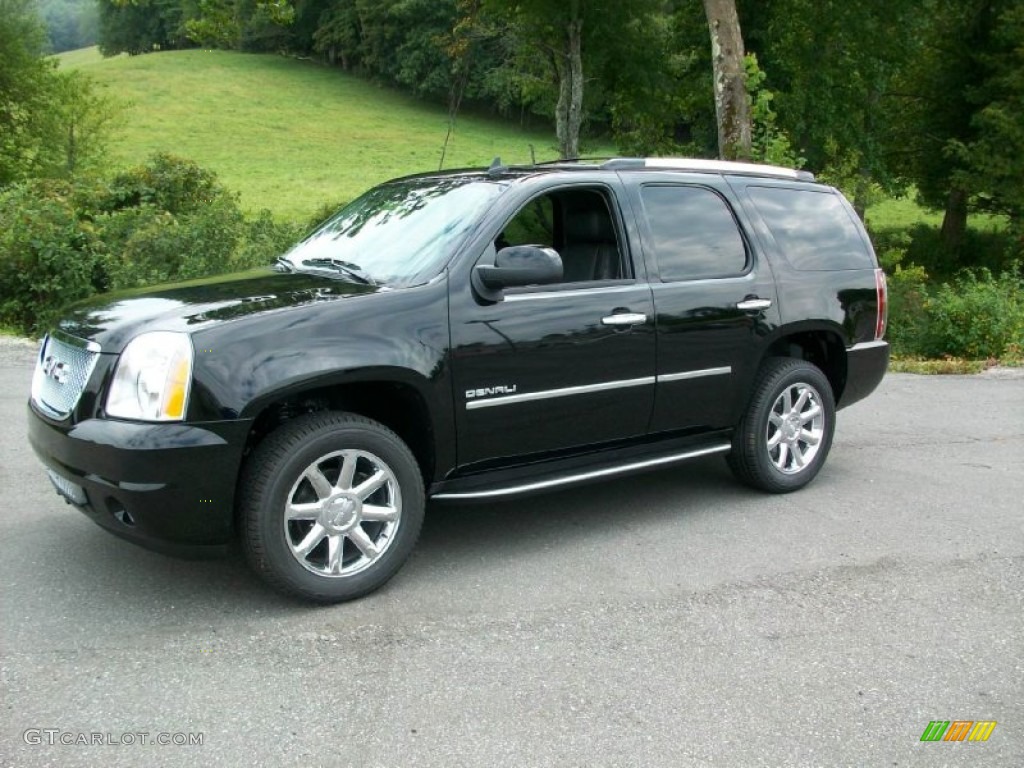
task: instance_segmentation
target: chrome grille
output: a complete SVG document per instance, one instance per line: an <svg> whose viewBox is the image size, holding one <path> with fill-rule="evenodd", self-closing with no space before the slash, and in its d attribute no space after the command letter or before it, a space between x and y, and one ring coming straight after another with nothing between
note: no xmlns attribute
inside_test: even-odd
<svg viewBox="0 0 1024 768"><path fill-rule="evenodd" d="M98 359L99 353L98 345L71 337L50 335L45 338L38 359L33 381L32 392L33 401L49 415L63 419L69 415L78 402Z"/></svg>

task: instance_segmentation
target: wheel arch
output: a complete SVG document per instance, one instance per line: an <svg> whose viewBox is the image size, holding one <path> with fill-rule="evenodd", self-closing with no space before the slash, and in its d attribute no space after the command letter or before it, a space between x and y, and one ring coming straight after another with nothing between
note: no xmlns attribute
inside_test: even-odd
<svg viewBox="0 0 1024 768"><path fill-rule="evenodd" d="M261 397L247 406L244 415L253 420L243 453L243 460L270 434L287 420L303 414L321 411L343 411L357 414L381 423L399 436L412 452L425 480L433 477L438 463L437 426L426 393L407 372L377 372L373 375L347 377L338 380L305 382Z"/></svg>
<svg viewBox="0 0 1024 768"><path fill-rule="evenodd" d="M848 372L846 347L841 330L835 327L813 324L809 325L790 326L780 329L778 335L771 339L764 348L758 368L764 364L765 359L772 357L789 357L804 360L813 364L823 371L832 388L835 401L838 408L846 385Z"/></svg>

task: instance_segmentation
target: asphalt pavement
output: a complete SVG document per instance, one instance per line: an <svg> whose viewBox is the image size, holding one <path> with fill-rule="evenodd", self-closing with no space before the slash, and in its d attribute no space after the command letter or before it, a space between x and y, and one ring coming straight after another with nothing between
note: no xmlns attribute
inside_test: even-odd
<svg viewBox="0 0 1024 768"><path fill-rule="evenodd" d="M179 561L138 549L107 534L57 497L26 442L26 402L35 348L0 340L0 614L0 766L668 766L1024 766L1024 376L1019 370L956 378L889 375L876 395L840 414L830 461L811 487L789 496L764 495L736 485L720 458L520 501L429 509L421 542L407 565L382 591L357 602L324 608L297 603L265 589L238 558L201 562ZM931 721L997 721L987 742L921 742L921 735Z"/></svg>

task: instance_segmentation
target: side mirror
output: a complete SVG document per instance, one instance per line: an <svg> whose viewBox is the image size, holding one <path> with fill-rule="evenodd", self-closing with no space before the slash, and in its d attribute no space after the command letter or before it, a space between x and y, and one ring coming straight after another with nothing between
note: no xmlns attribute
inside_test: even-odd
<svg viewBox="0 0 1024 768"><path fill-rule="evenodd" d="M541 285L561 282L563 275L563 265L559 255L554 249L533 245L523 245L503 248L497 253L494 265L477 265L473 272L477 280L488 292L496 292L505 288L532 285Z"/></svg>

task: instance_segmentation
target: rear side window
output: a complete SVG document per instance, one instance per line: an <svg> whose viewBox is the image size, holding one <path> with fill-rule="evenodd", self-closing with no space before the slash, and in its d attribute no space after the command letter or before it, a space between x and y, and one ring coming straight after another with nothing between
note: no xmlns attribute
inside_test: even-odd
<svg viewBox="0 0 1024 768"><path fill-rule="evenodd" d="M874 268L873 260L849 212L835 194L810 190L798 190L780 187L748 187L749 194L787 260L795 269L810 271Z"/></svg>
<svg viewBox="0 0 1024 768"><path fill-rule="evenodd" d="M706 188L663 185L650 185L642 187L641 196L652 239L660 276L663 281L674 281L733 276L743 273L746 269L747 255L744 242L732 213L725 201L715 193Z"/></svg>

